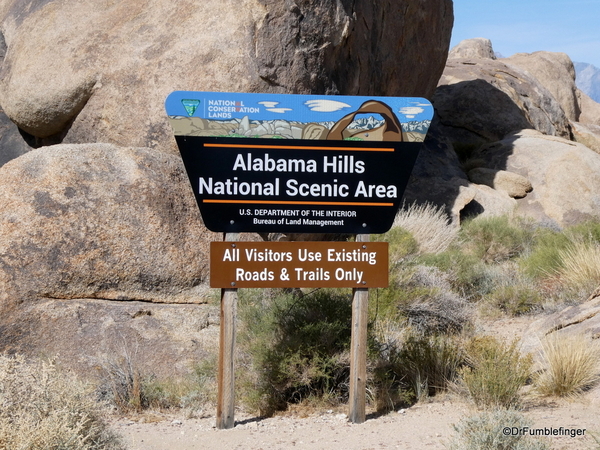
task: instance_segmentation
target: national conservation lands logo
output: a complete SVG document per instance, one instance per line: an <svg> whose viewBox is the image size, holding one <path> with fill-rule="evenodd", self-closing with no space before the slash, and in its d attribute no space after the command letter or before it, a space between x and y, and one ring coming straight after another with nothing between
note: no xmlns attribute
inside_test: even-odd
<svg viewBox="0 0 600 450"><path fill-rule="evenodd" d="M310 233L380 233L386 231L392 224L419 150L431 122L433 108L427 100L419 98L322 96L300 95L199 92L175 91L166 99L166 108L180 152L206 226L213 231L237 232L242 231Z"/></svg>

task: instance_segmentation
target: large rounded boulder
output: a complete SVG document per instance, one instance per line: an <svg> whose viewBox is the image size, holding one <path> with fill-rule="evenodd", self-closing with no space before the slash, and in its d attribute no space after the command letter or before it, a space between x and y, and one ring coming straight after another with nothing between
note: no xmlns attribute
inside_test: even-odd
<svg viewBox="0 0 600 450"><path fill-rule="evenodd" d="M312 0L294 3L271 0L180 1L156 0L150 1L8 0L0 3L0 21L6 44L6 54L0 73L0 104L9 118L27 134L33 146L60 143L108 142L121 146L149 147L175 153L176 149L163 107L164 99L174 90L421 96L430 97L444 68L453 21L452 0L406 0L391 2Z"/></svg>
<svg viewBox="0 0 600 450"><path fill-rule="evenodd" d="M107 144L61 145L32 151L4 165L0 170L0 301L7 305L30 299L48 298L55 299L90 298L117 300L137 300L174 303L205 303L205 280L208 274L208 242L217 236L204 229L179 157L144 148L122 148Z"/></svg>

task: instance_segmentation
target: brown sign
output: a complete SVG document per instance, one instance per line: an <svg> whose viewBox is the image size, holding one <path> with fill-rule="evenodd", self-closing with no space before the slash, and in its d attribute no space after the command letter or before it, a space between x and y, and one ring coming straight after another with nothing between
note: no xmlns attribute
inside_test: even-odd
<svg viewBox="0 0 600 450"><path fill-rule="evenodd" d="M214 288L266 288L303 287L344 287L363 288L388 287L388 243L380 242L211 242L210 253L210 286Z"/></svg>

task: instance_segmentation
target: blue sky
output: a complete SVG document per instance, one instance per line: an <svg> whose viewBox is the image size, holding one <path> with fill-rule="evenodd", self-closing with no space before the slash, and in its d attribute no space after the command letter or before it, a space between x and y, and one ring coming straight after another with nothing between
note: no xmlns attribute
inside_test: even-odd
<svg viewBox="0 0 600 450"><path fill-rule="evenodd" d="M520 52L530 53L541 50L567 53L573 61L593 64L600 69L600 0L497 0L493 1L475 0L454 0L454 26L451 43L451 48L463 39L483 37L491 40L495 51L507 57Z"/></svg>

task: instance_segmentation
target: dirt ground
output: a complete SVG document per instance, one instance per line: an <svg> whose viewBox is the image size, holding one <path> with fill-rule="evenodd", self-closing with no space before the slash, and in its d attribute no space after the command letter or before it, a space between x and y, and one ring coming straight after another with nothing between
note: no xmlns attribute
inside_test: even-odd
<svg viewBox="0 0 600 450"><path fill-rule="evenodd" d="M124 439L130 450L201 450L208 449L281 450L293 448L312 450L338 449L351 450L386 449L444 449L455 434L453 426L463 418L477 414L477 409L465 399L452 394L446 394L402 410L383 415L370 414L364 424L352 424L348 422L346 408L317 411L305 417L292 413L287 413L271 418L258 418L237 410L235 428L228 430L217 430L216 425L215 411L207 410L204 417L191 419L175 415L146 414L138 417L124 417L114 420L113 427ZM600 445L589 434L595 433L600 441L600 386L583 397L567 400L563 399L525 400L523 414L531 420L534 428L554 428L585 429L585 435L573 438L565 436L547 438L552 449L600 449ZM522 336L531 318L497 320L492 324L483 324L480 332L509 340Z"/></svg>
<svg viewBox="0 0 600 450"><path fill-rule="evenodd" d="M228 430L216 430L214 415L198 419L187 419L175 416L128 418L122 418L114 422L114 428L123 436L130 450L193 450L208 449L281 450L293 448L312 450L339 449L357 450L380 449L444 449L454 434L453 425L462 418L477 413L476 408L464 401L447 397L416 405L407 409L381 416L368 416L364 424L351 424L342 410L326 410L303 418L288 414L262 420L242 413L237 414L235 428ZM600 392L575 400L557 400L526 407L523 413L532 420L534 428L564 428L585 429L586 436L572 438L564 436L548 438L552 449L599 449L598 444L589 436L589 432L600 433ZM144 424L139 419L152 421Z"/></svg>

